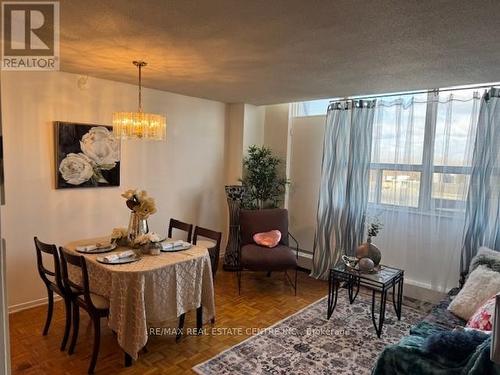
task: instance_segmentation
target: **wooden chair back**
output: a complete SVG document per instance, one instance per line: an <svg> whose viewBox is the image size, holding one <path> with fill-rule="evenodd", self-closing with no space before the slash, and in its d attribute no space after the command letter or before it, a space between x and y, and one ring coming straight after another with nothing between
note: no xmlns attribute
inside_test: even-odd
<svg viewBox="0 0 500 375"><path fill-rule="evenodd" d="M177 229L182 231L187 232L187 237L186 241L190 243L191 243L193 229L193 225L181 221L173 218L171 218L169 223L168 232L168 237L172 239L172 235L173 229Z"/></svg>
<svg viewBox="0 0 500 375"><path fill-rule="evenodd" d="M209 229L197 226L196 225L194 232L193 240L193 244L196 245L198 237L202 237L210 239L214 241L216 245L214 247L220 249L221 240L222 238L222 234L221 232L217 232Z"/></svg>
<svg viewBox="0 0 500 375"><path fill-rule="evenodd" d="M79 295L83 295L85 303L92 309L98 309L93 305L90 293L90 286L87 265L86 261L84 256L72 254L60 247L59 249L62 267L62 278L67 289L70 290L73 296ZM68 264L80 269L81 275L81 284L76 283L70 279L68 269Z"/></svg>
<svg viewBox="0 0 500 375"><path fill-rule="evenodd" d="M37 260L37 266L40 276L48 288L51 285L55 285L63 294L65 291L64 286L62 278L60 261L56 246L53 244L47 244L42 242L36 237L34 237L34 241L35 245ZM47 254L51 256L53 260L54 272L46 268L43 261L43 254ZM50 280L49 276L54 278L54 281Z"/></svg>
<svg viewBox="0 0 500 375"><path fill-rule="evenodd" d="M196 226L194 231L193 244L196 245L199 237L203 237L215 241L215 245L212 249L208 249L211 260L212 272L214 278L218 267L220 249L222 237L222 233L218 232L202 227Z"/></svg>

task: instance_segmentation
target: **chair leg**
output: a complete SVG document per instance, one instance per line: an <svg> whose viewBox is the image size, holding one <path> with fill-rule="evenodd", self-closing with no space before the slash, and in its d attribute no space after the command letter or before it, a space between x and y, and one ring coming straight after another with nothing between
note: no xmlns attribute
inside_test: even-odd
<svg viewBox="0 0 500 375"><path fill-rule="evenodd" d="M51 289L47 288L48 294L48 307L46 320L45 325L43 331L43 336L47 335L49 330L52 318L53 312L53 292Z"/></svg>
<svg viewBox="0 0 500 375"><path fill-rule="evenodd" d="M271 271L268 271L267 273L267 277L270 277L271 275Z"/></svg>
<svg viewBox="0 0 500 375"><path fill-rule="evenodd" d="M76 344L78 338L79 328L79 306L75 303L73 303L73 331L72 338L68 352L69 355L72 355L74 352Z"/></svg>
<svg viewBox="0 0 500 375"><path fill-rule="evenodd" d="M64 335L61 344L60 350L63 351L66 349L67 342L69 337L69 335L71 328L71 313L72 315L71 306L71 300L67 297L64 298L65 305L65 309L66 317Z"/></svg>
<svg viewBox="0 0 500 375"><path fill-rule="evenodd" d="M182 336L183 329L184 327L185 317L185 313L182 313L179 318L179 322L178 329L176 337L176 342L179 342Z"/></svg>
<svg viewBox="0 0 500 375"><path fill-rule="evenodd" d="M197 319L197 334L200 335L202 334L203 318L203 308L201 304L200 307L197 308L196 313Z"/></svg>
<svg viewBox="0 0 500 375"><path fill-rule="evenodd" d="M98 317L93 317L92 320L93 320L94 330L94 342L91 360L88 371L89 374L93 374L96 364L99 351L100 343L100 318Z"/></svg>

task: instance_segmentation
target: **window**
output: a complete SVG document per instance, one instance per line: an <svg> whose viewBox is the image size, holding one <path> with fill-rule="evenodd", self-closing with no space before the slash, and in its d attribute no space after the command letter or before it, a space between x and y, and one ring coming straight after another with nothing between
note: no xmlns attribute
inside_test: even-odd
<svg viewBox="0 0 500 375"><path fill-rule="evenodd" d="M463 210L467 193L480 98L479 93L473 90L454 90L440 93L436 92L411 96L390 97L379 100L375 115L373 132L372 155L370 174L369 202L375 204L417 208L427 210L436 209L452 211Z"/></svg>
<svg viewBox="0 0 500 375"><path fill-rule="evenodd" d="M473 149L480 104L481 90L465 88L451 89L448 88L427 93L401 93L377 98L377 103L373 128L372 154L369 181L369 203L377 205L386 205L396 207L407 207L424 210L464 211L468 189ZM331 100L326 99L294 103L292 113L295 117L324 115Z"/></svg>

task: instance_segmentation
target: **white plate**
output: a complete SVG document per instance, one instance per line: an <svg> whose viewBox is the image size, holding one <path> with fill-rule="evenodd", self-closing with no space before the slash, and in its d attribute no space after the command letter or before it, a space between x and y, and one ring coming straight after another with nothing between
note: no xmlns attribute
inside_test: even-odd
<svg viewBox="0 0 500 375"><path fill-rule="evenodd" d="M114 265L131 263L137 261L141 259L141 255L134 254L130 256L125 258L120 258L114 261L110 262L105 261L103 257L97 257L96 260L100 263L110 265Z"/></svg>
<svg viewBox="0 0 500 375"><path fill-rule="evenodd" d="M87 251L79 250L75 249L78 253L87 254L96 254L107 253L113 251L117 247L116 243L114 243L109 246L94 249L94 250Z"/></svg>

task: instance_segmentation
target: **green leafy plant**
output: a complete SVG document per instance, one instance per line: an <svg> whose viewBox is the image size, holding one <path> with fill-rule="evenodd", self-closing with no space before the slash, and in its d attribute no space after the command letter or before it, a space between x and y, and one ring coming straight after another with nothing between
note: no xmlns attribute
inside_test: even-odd
<svg viewBox="0 0 500 375"><path fill-rule="evenodd" d="M281 160L273 155L269 148L253 145L248 148L248 154L243 160L243 178L239 180L246 189L243 201L243 207L250 209L257 209L278 207L283 200L286 187L289 183L287 179L280 176L278 170Z"/></svg>

